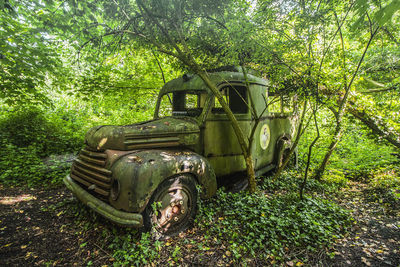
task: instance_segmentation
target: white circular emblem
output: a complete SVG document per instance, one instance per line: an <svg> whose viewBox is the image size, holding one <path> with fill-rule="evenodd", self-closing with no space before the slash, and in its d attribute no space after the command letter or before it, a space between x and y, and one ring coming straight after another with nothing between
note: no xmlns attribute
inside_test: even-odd
<svg viewBox="0 0 400 267"><path fill-rule="evenodd" d="M267 124L265 124L261 127L260 136L260 145L263 150L264 150L268 147L270 140L270 130Z"/></svg>

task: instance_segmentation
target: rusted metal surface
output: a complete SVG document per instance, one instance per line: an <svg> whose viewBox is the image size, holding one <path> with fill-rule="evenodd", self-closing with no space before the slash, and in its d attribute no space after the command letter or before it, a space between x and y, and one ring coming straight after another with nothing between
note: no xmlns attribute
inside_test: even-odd
<svg viewBox="0 0 400 267"><path fill-rule="evenodd" d="M161 182L172 177L182 174L191 174L203 188L203 197L210 197L215 194L217 187L215 174L213 169L205 158L191 151L178 149L169 150L163 149L146 150L138 151L125 155L115 162L112 168L114 179L118 179L121 187L121 191L117 200L109 202L115 207L126 211L139 212L143 211L153 193Z"/></svg>
<svg viewBox="0 0 400 267"><path fill-rule="evenodd" d="M71 190L80 201L88 206L102 216L118 224L123 226L134 227L139 227L143 226L143 218L141 214L120 211L88 193L78 184L69 176L66 176L63 181L69 190Z"/></svg>
<svg viewBox="0 0 400 267"><path fill-rule="evenodd" d="M162 231L166 229L170 229L176 225L178 225L188 218L190 215L191 209L193 209L193 197L188 189L180 184L172 185L172 186L161 191L157 198L155 200L156 203L160 203L160 206L157 210L157 214L153 214L152 219L153 223L155 223L157 228Z"/></svg>
<svg viewBox="0 0 400 267"><path fill-rule="evenodd" d="M107 204L107 212L102 211L104 216L118 223L123 219L117 218L113 215L126 216L118 213L113 214L112 210L138 215L144 211L154 193L163 182L187 174L198 182L202 189L202 197L208 198L214 195L217 189L216 177L225 177L245 170L246 166L239 144L230 122L225 114L220 112L213 95L198 76L188 76L173 80L165 84L159 95L153 120L125 126L101 126L90 129L85 138L86 145L72 166L70 178L65 180L71 190L79 191L80 198L86 199L89 192L105 201L96 203L97 207ZM249 74L248 78L254 107L260 122L255 128L251 152L256 171L260 174L264 171L271 169L280 162L283 150L291 146L291 139L294 133L296 122L294 113L268 112L268 93L267 89L268 81ZM229 92L226 99L230 105L234 105L233 111L245 135L249 136L255 126L255 121L248 106L238 107L236 105L248 105L240 99L250 99L242 73L225 71L210 74L211 80L217 84L222 91ZM166 194L159 200L168 204L162 210L160 223L173 223L185 218L185 213L189 208L186 203L190 195L177 200ZM169 109L169 116L163 117L161 101L166 94L171 101ZM71 186L70 180L77 182ZM131 225L142 225L136 222ZM192 102L191 98L198 99ZM238 90L234 90L236 85Z"/></svg>
<svg viewBox="0 0 400 267"><path fill-rule="evenodd" d="M124 126L106 126L93 128L86 134L86 143L90 148L101 151L109 149L126 151L127 150L139 149L143 148L147 149L152 148L179 146L184 146L188 147L197 145L200 131L199 126L194 118L162 118L164 119L154 120L136 124Z"/></svg>
<svg viewBox="0 0 400 267"><path fill-rule="evenodd" d="M111 184L111 176L112 172L104 167L105 167L107 159L107 154L105 153L96 152L90 151L87 147L81 151L78 157L74 162L71 168L71 178L78 182L88 190L99 194L104 197L108 197Z"/></svg>

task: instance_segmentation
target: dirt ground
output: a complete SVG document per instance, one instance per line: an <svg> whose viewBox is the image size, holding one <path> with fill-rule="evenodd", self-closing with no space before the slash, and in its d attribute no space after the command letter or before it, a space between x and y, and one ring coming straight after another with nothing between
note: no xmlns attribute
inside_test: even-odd
<svg viewBox="0 0 400 267"><path fill-rule="evenodd" d="M71 196L64 188L44 190L13 188L1 188L0 194L0 266L60 265L72 265L75 263L80 263L83 256L79 244L72 219L59 213L53 213L48 209L51 205L55 205L65 198L70 198Z"/></svg>
<svg viewBox="0 0 400 267"><path fill-rule="evenodd" d="M372 201L366 184L361 183L351 182L350 187L343 190L342 198L337 200L341 205L352 211L355 223L349 235L342 239L337 240L334 246L335 257L330 263L335 266L391 266L400 267L400 207L386 207L382 200Z"/></svg>
<svg viewBox="0 0 400 267"><path fill-rule="evenodd" d="M56 188L43 190L22 188L10 188L0 187L0 266L81 266L91 262L95 266L109 266L113 264L113 259L109 251L104 250L92 240L100 240L96 236L91 240L80 235L82 228L77 226L74 222L74 215L66 212L61 208L54 208L60 203L67 201L73 201L72 196L63 186ZM341 194L340 204L353 211L353 215L356 221L351 231L346 237L339 240L333 245L332 259L325 257L319 261L322 266L400 266L400 218L398 210L394 213L387 213L381 203L367 201L366 186L359 183L354 183ZM165 255L166 259L160 259L164 263L168 262L168 255ZM200 256L194 254L192 258ZM190 262L183 263L190 266Z"/></svg>

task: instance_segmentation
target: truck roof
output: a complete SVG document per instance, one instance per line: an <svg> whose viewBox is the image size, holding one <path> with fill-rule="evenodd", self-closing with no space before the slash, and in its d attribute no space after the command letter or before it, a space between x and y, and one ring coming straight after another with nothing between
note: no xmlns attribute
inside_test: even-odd
<svg viewBox="0 0 400 267"><path fill-rule="evenodd" d="M205 91L209 92L210 89L205 85L203 81L198 75L189 74L185 74L180 77L170 81L165 84L161 90L161 95L165 92L184 91L189 91L194 90ZM243 73L240 68L235 69L231 69L227 71L217 71L209 73L210 78L217 86L223 83L230 82L232 83L237 82L244 82L245 80ZM268 80L258 77L248 73L247 77L250 84L257 84L265 86L269 84Z"/></svg>

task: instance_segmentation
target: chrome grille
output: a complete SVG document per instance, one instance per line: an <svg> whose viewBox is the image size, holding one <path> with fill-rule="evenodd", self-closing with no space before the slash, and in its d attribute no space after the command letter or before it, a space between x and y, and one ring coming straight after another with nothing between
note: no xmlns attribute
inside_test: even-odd
<svg viewBox="0 0 400 267"><path fill-rule="evenodd" d="M88 147L82 149L78 157L74 162L71 169L71 178L85 186L87 191L91 192L92 191L97 193L104 197L108 197L110 193L111 183L111 171L105 168L106 163L107 159L107 154L102 152L92 151Z"/></svg>

